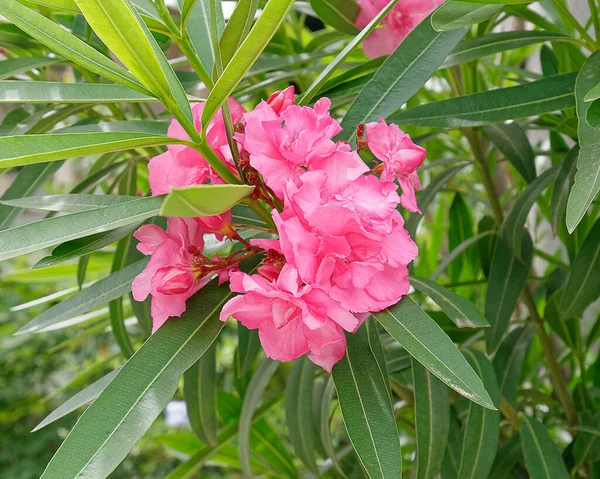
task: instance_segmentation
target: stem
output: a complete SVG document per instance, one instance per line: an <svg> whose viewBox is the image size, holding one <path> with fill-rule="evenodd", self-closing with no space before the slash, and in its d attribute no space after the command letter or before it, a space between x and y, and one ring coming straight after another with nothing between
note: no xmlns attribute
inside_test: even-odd
<svg viewBox="0 0 600 479"><path fill-rule="evenodd" d="M176 40L176 43L194 70L201 80L210 91L214 85L213 80L200 61L190 42L189 36L187 32L183 32L183 38Z"/></svg>
<svg viewBox="0 0 600 479"><path fill-rule="evenodd" d="M157 0L156 4L158 8L160 16L164 20L166 25L169 30L174 36L179 38L181 37L181 33L179 29L173 20L167 6L163 0Z"/></svg>
<svg viewBox="0 0 600 479"><path fill-rule="evenodd" d="M566 381L558 364L554 355L550 339L545 330L543 321L539 315L535 301L528 284L525 284L523 295L523 300L529 310L531 319L535 323L537 333L539 337L543 352L550 371L550 377L557 395L564 409L568 422L572 425L576 424L577 420L577 414L573 400L569 393ZM502 225L504 219L504 213L490 175L489 170L482 151L477 130L473 129L466 129L465 134L473 150L481 176L482 182L488 194L497 222Z"/></svg>
<svg viewBox="0 0 600 479"><path fill-rule="evenodd" d="M598 8L596 4L595 0L588 0L591 16L591 20L593 21L594 29L596 40L596 45L600 40L599 36L600 34L600 20Z"/></svg>
<svg viewBox="0 0 600 479"><path fill-rule="evenodd" d="M565 3L563 3L563 0L553 0L553 4L565 22L570 26L574 28L578 31L582 38L586 43L586 47L592 52L596 50L594 40L572 14L569 10Z"/></svg>
<svg viewBox="0 0 600 479"><path fill-rule="evenodd" d="M564 262L559 259L554 257L547 253L536 248L534 250L534 254L539 257L550 263L552 263L562 267L565 269L569 269L571 267L566 263Z"/></svg>

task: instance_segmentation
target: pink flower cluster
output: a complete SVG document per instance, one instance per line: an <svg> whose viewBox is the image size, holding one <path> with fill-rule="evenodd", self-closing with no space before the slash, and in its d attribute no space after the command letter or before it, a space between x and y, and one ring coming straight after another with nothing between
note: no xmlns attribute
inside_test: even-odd
<svg viewBox="0 0 600 479"><path fill-rule="evenodd" d="M380 23L381 27L374 30L363 42L363 48L366 55L371 58L391 54L411 31L436 8L443 3L443 0L400 0ZM361 29L367 26L388 4L390 0L358 0L360 11L355 22L357 27Z"/></svg>
<svg viewBox="0 0 600 479"><path fill-rule="evenodd" d="M210 260L201 254L204 233L216 232L238 240L226 214L212 219L170 219L166 233L155 226L144 226L135 235L141 242L139 250L153 256L145 270L134 282L134 297L141 300L152 294L152 314L157 328L168 316L179 316L185 308L185 301L219 272L221 280L230 278L230 289L238 294L224 306L220 316L223 321L233 317L249 329L257 329L266 355L276 360L288 361L308 353L311 360L329 371L344 354L346 346L345 332L355 332L370 312L379 311L396 303L409 289L407 265L417 256L417 248L405 228L399 205L411 211L419 211L414 192L420 185L416 171L424 159L426 150L414 144L396 125L388 125L382 120L359 127L357 143L360 150L367 148L380 161L370 168L349 144L333 140L342 128L329 113L330 100L322 98L312 108L295 105L292 86L262 102L250 112L244 112L236 103L230 103L237 124L235 137L240 151L240 169L259 179L258 189L271 195L272 215L279 239L259 239L247 243L246 254L266 253L256 274L247 274L236 269L237 257ZM221 181L195 151L179 147L153 159L150 164L150 179L153 193L163 193L169 186ZM209 126L214 133L210 145L235 172L220 117Z"/></svg>

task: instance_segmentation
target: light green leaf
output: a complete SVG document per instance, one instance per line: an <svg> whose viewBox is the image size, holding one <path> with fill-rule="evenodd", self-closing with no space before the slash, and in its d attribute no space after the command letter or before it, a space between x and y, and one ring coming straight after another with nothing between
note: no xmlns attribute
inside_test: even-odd
<svg viewBox="0 0 600 479"><path fill-rule="evenodd" d="M118 373L118 369L112 371L74 395L53 411L47 416L31 431L32 433L43 428L48 425L64 417L74 411L96 399L99 395L116 375Z"/></svg>
<svg viewBox="0 0 600 479"><path fill-rule="evenodd" d="M150 91L159 97L168 109L180 120L184 117L193 122L190 106L182 86L155 39L129 0L75 0L86 19L94 31L103 42L136 77Z"/></svg>
<svg viewBox="0 0 600 479"><path fill-rule="evenodd" d="M487 289L486 302L486 311L485 315L492 326L485 331L488 353L493 353L498 347L508 327L510 318L517 304L518 299L524 287L531 265L533 253L533 247L529 233L525 230L522 240L521 252L522 262L511 249L508 239L502 236L498 239L491 267L489 279L489 283L496 286Z"/></svg>
<svg viewBox="0 0 600 479"><path fill-rule="evenodd" d="M50 255L43 258L34 265L34 268L42 268L62 263L72 259L81 257L103 248L131 234L140 227L140 223L135 223L114 230L97 234L63 243L55 248Z"/></svg>
<svg viewBox="0 0 600 479"><path fill-rule="evenodd" d="M131 224L143 221L159 213L163 197L162 196L143 198L133 201L88 211L59 216L23 225L0 232L0 261L56 245L63 242L122 227Z"/></svg>
<svg viewBox="0 0 600 479"><path fill-rule="evenodd" d="M576 73L566 73L545 78L521 85L493 90L430 103L411 108L391 116L387 121L403 125L431 126L446 127L462 127L477 126L502 122L513 119L529 117L569 108L575 106L574 88Z"/></svg>
<svg viewBox="0 0 600 479"><path fill-rule="evenodd" d="M573 41L572 37L559 33L540 31L525 31L518 31L495 33L461 41L443 63L442 68L456 65L494 54L544 42L551 41ZM452 1L444 3L441 8L449 3L456 3ZM488 8L491 5L483 5Z"/></svg>
<svg viewBox="0 0 600 479"><path fill-rule="evenodd" d="M556 164L536 178L529 186L522 191L506 219L502 227L501 234L508 242L509 246L517 258L522 259L521 249L522 239L525 228L525 223L529 212L539 197L547 187L556 181L561 168L561 164Z"/></svg>
<svg viewBox="0 0 600 479"><path fill-rule="evenodd" d="M237 50L250 30L252 24L259 4L259 0L240 0L226 25L220 40L220 48L223 65L226 66L234 55Z"/></svg>
<svg viewBox="0 0 600 479"><path fill-rule="evenodd" d="M287 382L285 401L285 414L286 422L290 435L290 439L297 457L301 459L307 469L317 475L319 474L315 458L314 432L312 427L314 374L315 376L316 366L306 355L294 361Z"/></svg>
<svg viewBox="0 0 600 479"><path fill-rule="evenodd" d="M191 217L212 216L222 213L230 209L238 202L252 194L254 187L247 185L199 185L183 188L173 188L166 198L161 209L161 215L166 216Z"/></svg>
<svg viewBox="0 0 600 479"><path fill-rule="evenodd" d="M462 447L462 454L457 479L470 479L487 477L491 470L497 450L499 438L499 432L500 412L483 408L471 402L468 409ZM465 356L471 365L482 379L485 387L496 405L500 404L500 395L493 367L485 355L479 351L465 350Z"/></svg>
<svg viewBox="0 0 600 479"><path fill-rule="evenodd" d="M47 7L68 11L75 13L79 13L80 11L76 4L74 0L28 0L29 2Z"/></svg>
<svg viewBox="0 0 600 479"><path fill-rule="evenodd" d="M58 54L91 71L144 94L151 94L136 78L127 71L89 45L82 41L62 27L35 11L13 0L0 0L0 13L22 30Z"/></svg>
<svg viewBox="0 0 600 479"><path fill-rule="evenodd" d="M69 320L128 293L131 289L131 285L134 279L145 267L148 259L143 259L111 274L107 277L93 284L87 288L55 305L48 309L21 328L16 334L20 334L36 332L42 332L48 328L56 329L60 327L65 327L69 325Z"/></svg>
<svg viewBox="0 0 600 479"><path fill-rule="evenodd" d="M133 148L149 146L159 146L178 143L185 143L185 140L179 140L160 135L124 132L103 132L99 133L55 134L27 135L0 137L0 169L12 167L60 160L108 152L125 150Z"/></svg>
<svg viewBox="0 0 600 479"><path fill-rule="evenodd" d="M459 328L481 328L490 326L488 322L471 301L432 281L411 275L409 276L410 284L417 290L431 298L449 317Z"/></svg>
<svg viewBox="0 0 600 479"><path fill-rule="evenodd" d="M12 58L0 61L0 81L11 77L17 74L40 68L57 63L61 60L59 58L55 58L36 56L28 57Z"/></svg>
<svg viewBox="0 0 600 479"><path fill-rule="evenodd" d="M11 200L0 200L2 204L14 207L46 211L63 212L81 212L108 206L125 203L139 199L139 197L122 195L103 195L81 194L60 194L56 195L35 196L19 198Z"/></svg>
<svg viewBox="0 0 600 479"><path fill-rule="evenodd" d="M503 5L484 4L484 5L464 2L460 1L449 0L445 2L434 11L431 17L431 21L433 28L437 31L448 31L466 27L483 22L502 10Z"/></svg>
<svg viewBox="0 0 600 479"><path fill-rule="evenodd" d="M211 91L202 114L202 125L206 126L214 116L222 105L231 94L260 55L278 29L292 5L293 0L269 0L261 15L223 72Z"/></svg>
<svg viewBox="0 0 600 479"><path fill-rule="evenodd" d="M526 181L530 183L536 178L535 155L526 134L516 122L512 122L507 124L503 123L490 125L485 128L486 132L492 141L502 153L512 164Z"/></svg>
<svg viewBox="0 0 600 479"><path fill-rule="evenodd" d="M535 329L532 325L527 325L515 329L509 333L501 343L494 358L493 364L496 374L501 395L509 404L514 404L518 387L520 383L522 365L526 351L529 348Z"/></svg>
<svg viewBox="0 0 600 479"><path fill-rule="evenodd" d="M106 103L129 102L133 103L142 102L157 102L156 98L142 94L136 91L121 85L111 84L77 83L70 83L35 81L24 81L13 80L9 81L0 81L0 103L39 103L43 104L52 103Z"/></svg>
<svg viewBox="0 0 600 479"><path fill-rule="evenodd" d="M577 160L579 155L579 147L576 145L567 155L565 159L562 163L561 169L553 188L551 203L551 222L553 231L555 236L558 234L561 223L565 220L565 215L569 193L574 183L574 179L576 171Z"/></svg>
<svg viewBox="0 0 600 479"><path fill-rule="evenodd" d="M310 0L310 5L318 16L324 23L329 25L342 32L352 35L356 35L359 30L355 25L355 21L360 9L355 0Z"/></svg>
<svg viewBox="0 0 600 479"><path fill-rule="evenodd" d="M443 330L409 297L405 296L398 304L375 314L375 316L392 337L406 349L410 354L443 382L470 400L487 408L494 409L495 407L488 393L485 389L480 379Z"/></svg>
<svg viewBox="0 0 600 479"><path fill-rule="evenodd" d="M250 457L250 436L253 417L262 399L263 394L271 378L276 371L280 363L265 357L260 364L253 375L248 387L245 397L240 418L238 434L238 447L240 460L244 474L248 477L252 477Z"/></svg>
<svg viewBox="0 0 600 479"><path fill-rule="evenodd" d="M9 205L7 202L34 193L62 166L62 162L52 162L50 163L43 163L27 166L20 170L0 199L0 230L8 228L12 222L21 212L14 206Z"/></svg>
<svg viewBox="0 0 600 479"><path fill-rule="evenodd" d="M347 58L353 51L377 26L380 22L396 4L399 0L391 0L386 7L379 12L368 25L363 28L344 48L323 70L311 84L297 101L296 103L302 105L308 104L315 94L317 94L321 88L337 68L344 63Z"/></svg>
<svg viewBox="0 0 600 479"><path fill-rule="evenodd" d="M163 410L174 395L181 375L204 354L218 335L224 325L217 317L222 306L233 295L226 289L217 287L214 283L203 288L200 294L188 301L186 311L178 321L168 321L157 330L128 361L95 401L82 415L44 471L43 479L74 479L78 477L107 477L117 466Z"/></svg>
<svg viewBox="0 0 600 479"><path fill-rule="evenodd" d="M217 416L216 401L217 389L216 366L216 345L212 345L208 350L195 364L184 373L184 396L186 403L188 415L192 429L198 438L208 446L217 446Z"/></svg>
<svg viewBox="0 0 600 479"><path fill-rule="evenodd" d="M566 286L560 302L559 309L560 316L563 320L570 319L583 313L586 308L600 296L600 219L598 219L588 234L577 255L570 270Z"/></svg>
<svg viewBox="0 0 600 479"><path fill-rule="evenodd" d="M562 452L552 439L544 426L536 419L520 414L522 424L520 436L521 436L521 444L526 466L531 478L532 479L567 479L570 477L568 473L562 457Z"/></svg>
<svg viewBox="0 0 600 479"><path fill-rule="evenodd" d="M442 33L433 30L428 17L424 20L407 36L396 50L392 53L362 90L345 115L341 125L345 130L337 136L340 140L350 141L356 135L356 127L361 123L377 120L381 116L386 117L398 109L408 100L425 84L464 35L467 30L459 30Z"/></svg>
<svg viewBox="0 0 600 479"><path fill-rule="evenodd" d="M571 190L567 204L566 221L568 232L572 233L580 222L600 189L600 130L591 127L586 121L586 114L591 105L583 100L597 82L600 75L600 52L595 52L588 59L578 75L575 90L575 95L577 99L577 115L579 119L578 133L580 150L574 184Z"/></svg>
<svg viewBox="0 0 600 479"><path fill-rule="evenodd" d="M365 334L347 334L347 348L344 357L333 366L332 374L339 400L343 419L351 442L367 474L370 479L399 478L402 470L401 463L400 444L392 405L386 384L386 380L381 373L378 363L369 345Z"/></svg>
<svg viewBox="0 0 600 479"><path fill-rule="evenodd" d="M450 406L449 401L449 389L425 368L413 359L412 365L414 388L415 414L415 429L417 441L417 453L415 479L435 479L439 476L448 439Z"/></svg>

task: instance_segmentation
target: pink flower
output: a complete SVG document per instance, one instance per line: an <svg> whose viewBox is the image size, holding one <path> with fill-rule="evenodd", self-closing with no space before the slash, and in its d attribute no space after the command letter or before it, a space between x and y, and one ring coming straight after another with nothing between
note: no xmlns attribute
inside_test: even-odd
<svg viewBox="0 0 600 479"><path fill-rule="evenodd" d="M302 284L295 269L291 265L286 265L276 280L270 281L258 275L250 275L240 272L231 273L231 291L245 294L234 297L223 308L220 315L221 321L226 321L229 317L233 317L249 329L258 329L261 342L267 356L277 361L290 361L310 352L309 359L329 371L337 361L343 357L347 345L343 330L354 332L360 325L359 319L343 308L317 287Z"/></svg>
<svg viewBox="0 0 600 479"><path fill-rule="evenodd" d="M207 183L222 184L222 180L197 150L185 145L169 145L168 150L164 153L153 158L149 163L149 179L151 190L153 195L167 194L174 187L181 187ZM228 144L221 109L209 124L207 130L207 141L216 154L229 168L232 172L237 173ZM183 128L177 121L173 120L168 131L169 136L181 139L190 139ZM234 100L229 98L229 103L233 122L242 120L242 115L246 110ZM201 132L201 117L204 107L204 103L195 103L192 109L196 129Z"/></svg>
<svg viewBox="0 0 600 479"><path fill-rule="evenodd" d="M286 184L284 209L282 213L272 212L279 232L281 248L287 262L298 269L300 277L306 284L317 284L333 299L337 301L346 309L355 313L381 310L396 303L409 289L407 265L416 257L418 249L405 229L402 217L396 208L400 200L394 188L374 176L363 176L348 157L356 154L349 152L341 152L326 162L329 169L308 171L299 178L300 186L290 182Z"/></svg>
<svg viewBox="0 0 600 479"><path fill-rule="evenodd" d="M381 176L382 181L391 182L397 177L402 190L400 201L403 207L412 212L421 212L417 204L415 189L420 191L421 185L416 171L425 159L426 153L425 149L413 143L409 135L404 133L395 124L387 125L384 119L380 117L380 123L373 122L366 125L368 146L371 151L379 160L383 161Z"/></svg>
<svg viewBox="0 0 600 479"><path fill-rule="evenodd" d="M150 260L143 271L134 280L132 286L132 293L136 301L144 301L148 295L152 295L151 308L151 315L153 319L153 333L170 317L179 317L186 309L186 301L195 293L211 280L211 275L202 275L200 270L195 263L196 258L195 253L202 250L204 246L203 236L204 232L197 222L188 218L169 218L167 232L155 225L144 225L138 229L134 235L139 241L138 250L144 254L151 255Z"/></svg>
<svg viewBox="0 0 600 479"><path fill-rule="evenodd" d="M302 167L308 166L314 159L330 155L336 149L336 145L331 139L342 130L339 123L329 115L330 102L326 97L317 101L314 108L290 105L279 115L267 102L262 102L251 112L244 114L245 125L245 133L235 137L243 143L243 149L250 153L250 165L260 172L266 183L278 197L282 196L284 183L289 180L294 181L302 171Z"/></svg>
<svg viewBox="0 0 600 479"><path fill-rule="evenodd" d="M376 29L363 41L363 48L366 55L371 58L391 54L411 31L437 7L442 4L444 0L400 0L381 22L382 27ZM389 0L358 0L360 11L356 19L357 28L362 29L372 20L387 6Z"/></svg>

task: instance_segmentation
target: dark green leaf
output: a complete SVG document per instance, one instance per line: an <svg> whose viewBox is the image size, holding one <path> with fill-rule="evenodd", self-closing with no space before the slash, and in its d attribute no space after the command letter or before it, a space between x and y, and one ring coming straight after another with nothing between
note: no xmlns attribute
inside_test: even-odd
<svg viewBox="0 0 600 479"><path fill-rule="evenodd" d="M580 150L574 184L571 190L567 204L566 221L569 233L573 232L585 214L600 189L600 131L590 126L586 121L586 114L591 105L583 99L597 82L600 75L600 52L595 52L588 59L578 75L575 90L575 95L577 99L577 113L579 121L578 132Z"/></svg>
<svg viewBox="0 0 600 479"><path fill-rule="evenodd" d="M447 31L467 27L484 21L502 10L503 5L484 4L486 5L450 0L445 2L432 14L431 21L433 28L438 31Z"/></svg>
<svg viewBox="0 0 600 479"><path fill-rule="evenodd" d="M540 61L543 75L548 76L555 75L559 73L559 61L556 55L551 48L546 45L543 45L540 51Z"/></svg>
<svg viewBox="0 0 600 479"><path fill-rule="evenodd" d="M574 443L573 454L578 465L585 463L592 463L600 460L600 412L585 412L582 416L582 424L578 429L580 433L576 438Z"/></svg>
<svg viewBox="0 0 600 479"><path fill-rule="evenodd" d="M575 103L574 89L576 73L567 73L546 78L521 85L493 90L426 104L405 110L390 117L387 121L403 125L450 127L460 127L477 126L502 122L513 119L529 117L573 107Z"/></svg>
<svg viewBox="0 0 600 479"><path fill-rule="evenodd" d="M517 391L520 382L522 366L526 351L529 348L535 329L532 325L520 327L511 331L501 343L494 358L493 364L496 374L501 395L509 403L514 405Z"/></svg>
<svg viewBox="0 0 600 479"><path fill-rule="evenodd" d="M349 141L355 136L357 126L361 123L376 120L381 116L387 116L397 110L419 90L433 74L465 33L464 29L440 33L432 29L429 18L424 20L407 36L396 50L388 58L379 69L350 107L341 124L345 131L337 135L339 139Z"/></svg>
<svg viewBox="0 0 600 479"><path fill-rule="evenodd" d="M565 466L560 449L553 441L545 427L536 419L521 414L522 423L521 432L521 444L526 466L529 473L532 479L568 479L569 475Z"/></svg>
<svg viewBox="0 0 600 479"><path fill-rule="evenodd" d="M526 134L523 130L516 122L506 124L502 123L487 126L485 129L489 137L502 153L513 165L525 180L530 184L536 177L535 156Z"/></svg>
<svg viewBox="0 0 600 479"><path fill-rule="evenodd" d="M518 259L510 247L507 239L501 236L498 240L490 271L489 284L495 286L488 288L486 298L486 317L490 323L491 328L485 330L488 353L496 351L508 327L510 318L517 304L518 299L524 287L531 265L533 253L533 247L529 233L525 232L523 236L521 249L522 261Z"/></svg>
<svg viewBox="0 0 600 479"><path fill-rule="evenodd" d="M239 363L238 369L240 375L243 375L249 371L253 363L261 348L260 342L258 334L258 330L250 330L238 322L237 328L238 336L238 342L237 359Z"/></svg>
<svg viewBox="0 0 600 479"><path fill-rule="evenodd" d="M577 145L568 153L563 163L554 186L551 202L551 222L553 231L555 236L558 234L560 225L564 221L569 193L573 185L576 171L577 160L579 155L579 148Z"/></svg>
<svg viewBox="0 0 600 479"><path fill-rule="evenodd" d="M384 327L412 356L446 384L462 395L482 406L493 409L495 407L480 379L443 330L413 301L406 295L398 304L374 315Z"/></svg>
<svg viewBox="0 0 600 479"><path fill-rule="evenodd" d="M447 387L427 370L417 362L412 360L415 406L415 429L417 440L417 454L415 479L436 479L440 472L448 438L449 426L449 391Z"/></svg>
<svg viewBox="0 0 600 479"><path fill-rule="evenodd" d="M514 468L519 462L522 462L522 457L520 436L516 433L505 443L499 448L495 459L492 468L490 475L487 479L507 479Z"/></svg>
<svg viewBox="0 0 600 479"><path fill-rule="evenodd" d="M166 406L175 393L181 375L199 359L210 346L225 324L218 319L218 314L223 305L232 295L227 289L218 287L214 283L203 288L201 292L187 303L187 309L180 319L164 323L126 363L112 381L80 418L48 465L42 477L46 479L74 479L78 477L107 477L125 457Z"/></svg>
<svg viewBox="0 0 600 479"><path fill-rule="evenodd" d="M355 21L360 9L355 0L310 0L311 7L323 22L337 29L350 35L356 35L359 30L355 25Z"/></svg>
<svg viewBox="0 0 600 479"><path fill-rule="evenodd" d="M478 245L480 261L485 277L489 277L490 270L497 241L497 234L491 234L478 240ZM489 216L484 216L478 224L478 236L486 232L495 231L497 227L494 219Z"/></svg>
<svg viewBox="0 0 600 479"><path fill-rule="evenodd" d="M448 240L448 247L452 251L469 239L473 237L473 222L470 209L460 193L456 193L450 208L449 215ZM467 272L468 278L473 274L471 272L474 259L475 248L468 248L448 265L448 274L452 282L458 282L463 271Z"/></svg>
<svg viewBox="0 0 600 479"><path fill-rule="evenodd" d="M347 334L347 347L345 356L333 367L332 373L340 404L343 419L352 444L370 479L401 478L401 463L400 444L390 396L376 359L364 335Z"/></svg>

